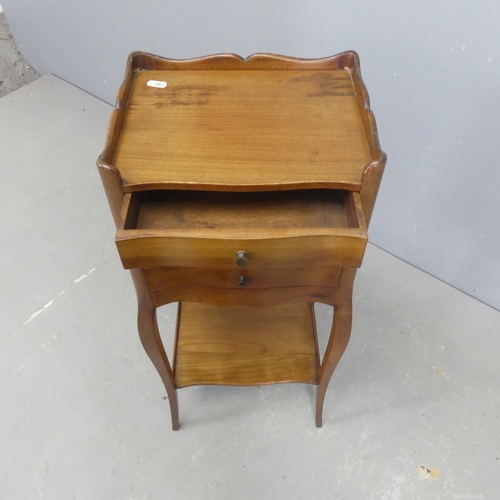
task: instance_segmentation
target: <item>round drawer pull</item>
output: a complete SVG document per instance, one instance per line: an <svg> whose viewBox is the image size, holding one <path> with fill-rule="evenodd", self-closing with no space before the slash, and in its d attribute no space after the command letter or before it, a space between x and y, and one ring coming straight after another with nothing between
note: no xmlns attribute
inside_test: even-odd
<svg viewBox="0 0 500 500"><path fill-rule="evenodd" d="M247 276L240 276L239 279L239 286L242 287L247 287L249 285L248 278Z"/></svg>
<svg viewBox="0 0 500 500"><path fill-rule="evenodd" d="M237 253L236 264L239 266L246 266L248 263L247 253L244 251L238 251Z"/></svg>

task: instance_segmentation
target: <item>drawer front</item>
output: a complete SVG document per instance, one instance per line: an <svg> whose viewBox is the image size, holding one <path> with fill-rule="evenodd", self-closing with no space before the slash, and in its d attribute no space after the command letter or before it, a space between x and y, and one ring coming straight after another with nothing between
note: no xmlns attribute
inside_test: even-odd
<svg viewBox="0 0 500 500"><path fill-rule="evenodd" d="M222 269L157 267L144 269L152 290L160 290L164 288L191 287L241 289L262 289L288 287L301 287L305 286L322 287L337 287L340 278L341 267L289 268L251 269Z"/></svg>
<svg viewBox="0 0 500 500"><path fill-rule="evenodd" d="M197 267L223 269L235 269L309 267L315 266L324 267L339 266L360 267L367 241L366 234L339 235L320 235L262 239L244 239L240 240L187 237L173 237L158 235L142 235L135 237L130 230L124 234L118 231L116 242L123 265L125 269L163 266L174 267ZM237 262L239 252L245 252L245 260Z"/></svg>

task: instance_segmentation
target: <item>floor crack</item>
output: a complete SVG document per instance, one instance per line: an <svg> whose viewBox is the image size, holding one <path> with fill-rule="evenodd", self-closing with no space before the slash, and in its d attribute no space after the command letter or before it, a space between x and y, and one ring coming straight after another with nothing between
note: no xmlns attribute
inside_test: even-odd
<svg viewBox="0 0 500 500"><path fill-rule="evenodd" d="M47 303L40 309L34 312L14 333L15 336L20 330L26 326L46 310L50 307L63 295L75 285L79 283L85 279L97 269L93 268L86 273L82 275L74 280L72 284L66 289L62 291L55 297Z"/></svg>

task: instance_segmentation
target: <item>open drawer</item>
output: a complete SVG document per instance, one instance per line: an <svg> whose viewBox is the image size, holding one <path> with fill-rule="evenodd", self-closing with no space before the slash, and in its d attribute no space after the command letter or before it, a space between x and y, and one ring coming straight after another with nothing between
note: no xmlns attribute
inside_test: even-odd
<svg viewBox="0 0 500 500"><path fill-rule="evenodd" d="M367 234L359 194L355 192L323 189L265 192L223 192L164 190L127 193L124 198L120 226L116 234L116 242L123 265L126 269L144 267L169 266L215 268L222 269L239 267L248 268L314 267L319 266L360 266L367 241Z"/></svg>

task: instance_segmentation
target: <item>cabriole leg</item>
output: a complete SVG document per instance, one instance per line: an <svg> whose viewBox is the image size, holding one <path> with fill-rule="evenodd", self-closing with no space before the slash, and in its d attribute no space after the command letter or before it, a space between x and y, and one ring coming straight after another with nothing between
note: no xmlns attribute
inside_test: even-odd
<svg viewBox="0 0 500 500"><path fill-rule="evenodd" d="M164 384L168 397L170 406L172 421L172 430L179 430L178 402L173 373L159 333L156 314L156 308L153 303L149 288L143 273L141 270L133 270L132 275L136 288L138 299L138 327L140 339L145 350L158 372Z"/></svg>
<svg viewBox="0 0 500 500"><path fill-rule="evenodd" d="M337 295L334 304L334 317L330 337L320 369L317 391L316 406L316 426L321 428L322 424L323 405L326 393L330 379L342 356L348 344L350 338L352 325L352 292L356 269L350 268L344 268L342 274Z"/></svg>

